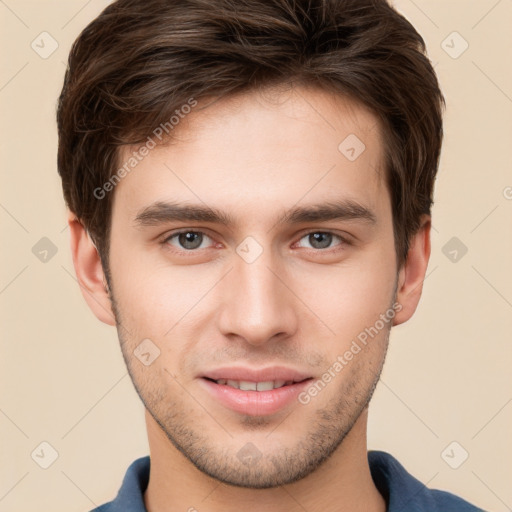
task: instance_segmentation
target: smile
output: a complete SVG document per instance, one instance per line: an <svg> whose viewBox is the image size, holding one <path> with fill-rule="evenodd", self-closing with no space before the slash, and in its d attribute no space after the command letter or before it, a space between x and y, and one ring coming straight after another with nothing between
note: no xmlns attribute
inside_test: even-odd
<svg viewBox="0 0 512 512"><path fill-rule="evenodd" d="M298 403L298 396L313 378L303 373L280 367L276 367L259 370L238 367L220 369L209 371L207 375L200 375L199 383L212 399L224 407L238 413L254 416L262 416L274 414L286 408Z"/></svg>

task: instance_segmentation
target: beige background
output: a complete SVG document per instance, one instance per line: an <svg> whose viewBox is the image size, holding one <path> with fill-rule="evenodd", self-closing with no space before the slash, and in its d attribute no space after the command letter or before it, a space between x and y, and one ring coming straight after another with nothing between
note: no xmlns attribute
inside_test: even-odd
<svg viewBox="0 0 512 512"><path fill-rule="evenodd" d="M393 330L387 363L370 412L369 447L392 452L415 476L432 487L451 491L485 509L498 512L512 509L512 388L511 384L512 276L512 73L510 68L512 0L399 0L394 4L424 36L448 104L445 122L445 139L433 213L432 255L419 309L410 322ZM123 364L115 330L97 321L84 302L74 276L60 182L56 168L55 103L61 87L69 47L84 26L108 4L106 0L0 0L2 63L0 74L1 134L1 164L0 221L3 244L0 271L1 334L2 338L0 416L0 511L84 512L114 497L129 463L148 452L142 408ZM51 240L58 252L43 263L31 250L43 236ZM51 50L51 41L40 33L46 30L58 43L58 49L45 60L30 47L32 41ZM454 262L445 245L455 236L468 252ZM50 449L39 446L47 441L59 454L48 470L38 464L50 461ZM465 449L470 457L456 470L448 466L461 462ZM453 59L464 44L455 31L470 45L465 52ZM441 453L455 440L459 444L445 456Z"/></svg>

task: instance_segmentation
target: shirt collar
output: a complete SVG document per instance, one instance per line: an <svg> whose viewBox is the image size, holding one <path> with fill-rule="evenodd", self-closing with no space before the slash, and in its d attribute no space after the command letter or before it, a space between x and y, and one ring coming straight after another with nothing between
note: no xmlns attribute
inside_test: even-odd
<svg viewBox="0 0 512 512"><path fill-rule="evenodd" d="M368 451L368 458L371 475L376 487L385 500L387 505L387 512L403 511L412 512L427 511L434 512L438 509L431 495L431 491L425 485L408 473L402 465L392 456L386 452L378 451Z"/></svg>
<svg viewBox="0 0 512 512"><path fill-rule="evenodd" d="M101 506L96 512L147 512L145 506L143 497L149 481L150 467L150 456L145 456L134 461L128 468L117 496L113 501L106 505L104 510Z"/></svg>

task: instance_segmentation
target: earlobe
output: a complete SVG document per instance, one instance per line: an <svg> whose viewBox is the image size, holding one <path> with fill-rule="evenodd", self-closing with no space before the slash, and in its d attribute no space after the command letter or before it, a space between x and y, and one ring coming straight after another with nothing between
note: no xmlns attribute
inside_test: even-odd
<svg viewBox="0 0 512 512"><path fill-rule="evenodd" d="M68 223L70 230L70 243L73 262L78 282L83 295L90 308L99 320L109 325L115 326L116 324L111 302L100 258L97 250L89 235L84 227L73 213L69 212L68 219Z"/></svg>
<svg viewBox="0 0 512 512"><path fill-rule="evenodd" d="M400 270L399 274L396 300L401 306L401 308L396 314L392 325L398 325L405 322L411 318L415 311L419 302L427 269L431 251L430 237L431 223L431 217L428 215L423 215L421 219L420 228L416 234L411 238L407 259Z"/></svg>

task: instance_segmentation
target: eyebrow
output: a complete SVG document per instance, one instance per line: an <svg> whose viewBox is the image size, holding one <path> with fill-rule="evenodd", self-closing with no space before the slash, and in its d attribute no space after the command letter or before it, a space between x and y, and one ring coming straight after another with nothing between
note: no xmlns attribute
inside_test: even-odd
<svg viewBox="0 0 512 512"><path fill-rule="evenodd" d="M199 204L158 201L140 210L137 214L134 221L136 227L154 226L173 221L195 221L213 223L229 226L236 224L234 218L228 214L218 209ZM292 208L284 213L279 223L290 225L311 222L321 222L335 220L352 220L361 221L371 224L376 224L377 216L372 210L356 201L349 199Z"/></svg>

